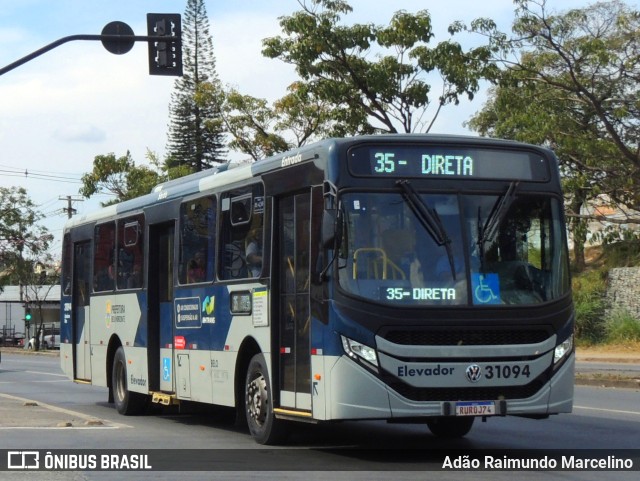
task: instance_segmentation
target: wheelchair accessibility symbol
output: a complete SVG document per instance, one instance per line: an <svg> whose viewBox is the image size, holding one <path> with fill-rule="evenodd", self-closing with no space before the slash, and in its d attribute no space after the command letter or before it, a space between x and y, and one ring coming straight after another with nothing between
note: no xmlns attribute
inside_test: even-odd
<svg viewBox="0 0 640 481"><path fill-rule="evenodd" d="M485 274L477 273L472 273L472 287L474 300L474 304L501 304L500 293L500 287L498 274L492 273Z"/></svg>
<svg viewBox="0 0 640 481"><path fill-rule="evenodd" d="M171 359L169 358L163 358L163 367L162 380L165 381L170 381L171 379Z"/></svg>

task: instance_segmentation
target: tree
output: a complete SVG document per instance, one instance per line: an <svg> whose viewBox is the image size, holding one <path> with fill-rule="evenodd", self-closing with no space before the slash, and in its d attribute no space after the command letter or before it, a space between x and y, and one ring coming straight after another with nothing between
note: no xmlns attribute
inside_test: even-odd
<svg viewBox="0 0 640 481"><path fill-rule="evenodd" d="M479 79L493 67L486 63L488 51L484 46L465 53L459 44L449 41L440 43L433 48L427 46L433 38L430 14L425 10L412 14L402 11L395 13L388 26L377 26L370 24L341 25L341 16L351 12L352 8L344 0L301 0L302 10L281 19L280 24L286 36L266 39L263 43L265 56L282 60L295 66L307 91L317 100L332 105L332 117L345 133L357 133L429 131L443 106L458 103L461 94L472 98L479 87ZM442 81L442 91L433 95L428 75L438 72ZM424 118L431 107L431 119Z"/></svg>
<svg viewBox="0 0 640 481"><path fill-rule="evenodd" d="M517 10L511 36L498 31L490 19L478 19L472 23L471 30L487 36L495 59L503 68L501 81L492 101L476 119L476 126L486 122L493 114L494 131L504 134L508 125L520 119L517 130L525 129L530 133L538 129L537 137L557 149L571 182L567 183L574 197L573 210L598 193L606 194L612 202L637 212L622 220L590 215L586 217L620 223L640 223L640 74L640 13L617 1L605 2L555 15L548 12L545 1L516 0ZM585 218L579 211L572 210L568 213L578 219ZM507 104L503 96L515 102Z"/></svg>
<svg viewBox="0 0 640 481"><path fill-rule="evenodd" d="M223 160L225 152L220 103L215 102L201 104L195 100L201 86L206 83L220 91L215 66L212 38L209 32L209 22L206 12L204 0L188 0L183 23L183 77L176 80L170 106L170 120L168 137L166 167L169 169L181 166L188 166L191 171L199 171ZM213 95L212 100L219 98Z"/></svg>
<svg viewBox="0 0 640 481"><path fill-rule="evenodd" d="M58 264L57 268L50 253L45 252L40 254L37 258L29 262L28 269L25 269L21 280L24 287L23 293L25 305L30 312L34 310L37 311L39 322L34 322L34 350L40 350L40 344L41 334L44 328L44 316L43 307L46 302L51 300L50 295L53 287L59 283L59 278L60 270ZM30 330L29 323L34 321L25 322L25 327Z"/></svg>
<svg viewBox="0 0 640 481"><path fill-rule="evenodd" d="M10 284L27 284L33 271L34 261L46 253L53 238L46 228L37 224L43 217L29 197L24 188L14 187L9 188L0 187L0 286Z"/></svg>
<svg viewBox="0 0 640 481"><path fill-rule="evenodd" d="M231 136L229 148L248 154L254 161L289 149L289 144L282 135L275 132L274 127L277 120L275 110L269 106L266 100L244 95L233 89L227 93L225 102L223 119L227 130Z"/></svg>
<svg viewBox="0 0 640 481"><path fill-rule="evenodd" d="M116 158L114 153L94 157L93 169L90 173L84 174L81 179L83 185L79 191L81 195L88 198L97 193L109 194L116 197L112 200L102 203L103 206L110 205L149 193L156 184L165 180L164 176L146 166L136 166L128 150L126 155Z"/></svg>
<svg viewBox="0 0 640 481"><path fill-rule="evenodd" d="M233 89L226 93L223 111L223 118L225 126L231 137L229 147L249 155L254 161L298 147L318 138L335 135L333 127L337 125L332 119L331 111L332 107L309 92L304 83L294 82L288 89L288 93L270 106L266 100L244 95Z"/></svg>
<svg viewBox="0 0 640 481"><path fill-rule="evenodd" d="M558 95L554 88L542 84L529 82L519 71L506 71L502 77L500 84L489 91L489 98L482 110L475 114L466 125L482 135L504 138L544 145L554 150L560 160L560 168L563 180L566 202L569 212L581 212L582 207L600 193L596 179L590 178L572 167L571 159L590 159L594 162L603 156L609 155L612 146L599 139L596 131L597 119L591 110ZM587 236L586 221L579 217L570 217L569 227L573 236L574 266L578 271L585 267L584 248Z"/></svg>

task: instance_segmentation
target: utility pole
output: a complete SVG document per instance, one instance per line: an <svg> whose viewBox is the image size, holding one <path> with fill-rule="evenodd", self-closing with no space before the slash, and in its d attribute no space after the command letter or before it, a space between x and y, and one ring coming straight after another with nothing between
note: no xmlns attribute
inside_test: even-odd
<svg viewBox="0 0 640 481"><path fill-rule="evenodd" d="M59 197L59 200L66 200L67 202L67 207L62 209L64 213L65 212L66 212L69 219L78 211L76 209L72 207L72 202L79 202L84 200L84 199L77 197L73 198L70 194L65 197Z"/></svg>

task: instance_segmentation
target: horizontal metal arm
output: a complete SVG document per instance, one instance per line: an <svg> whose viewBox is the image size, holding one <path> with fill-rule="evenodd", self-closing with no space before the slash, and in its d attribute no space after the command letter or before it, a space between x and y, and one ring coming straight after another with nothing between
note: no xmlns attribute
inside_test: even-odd
<svg viewBox="0 0 640 481"><path fill-rule="evenodd" d="M78 34L61 38L4 67L0 69L0 76L31 60L36 58L49 51L61 45L69 42L78 40L101 41L119 41L124 42L128 41L163 42L168 42L179 41L181 37L173 36L148 36L126 35L106 35L84 34Z"/></svg>

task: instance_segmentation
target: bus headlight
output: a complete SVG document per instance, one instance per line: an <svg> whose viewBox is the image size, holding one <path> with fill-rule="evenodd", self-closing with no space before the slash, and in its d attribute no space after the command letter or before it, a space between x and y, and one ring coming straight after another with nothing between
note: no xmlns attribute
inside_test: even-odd
<svg viewBox="0 0 640 481"><path fill-rule="evenodd" d="M567 355L572 352L573 346L573 333L568 338L557 346L554 351L554 365L560 361Z"/></svg>
<svg viewBox="0 0 640 481"><path fill-rule="evenodd" d="M373 348L353 340L341 335L343 349L348 356L355 360L363 360L372 365L378 367L377 355Z"/></svg>

